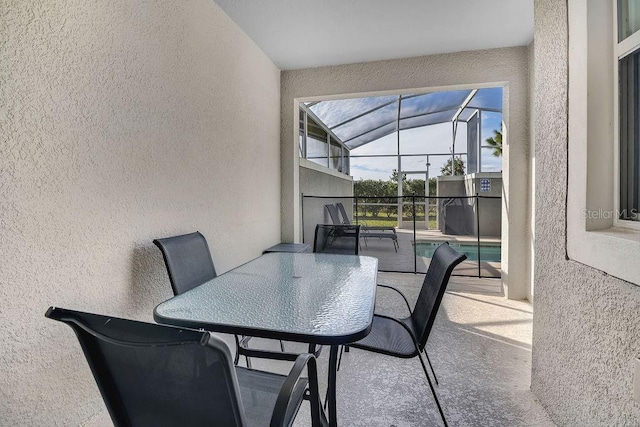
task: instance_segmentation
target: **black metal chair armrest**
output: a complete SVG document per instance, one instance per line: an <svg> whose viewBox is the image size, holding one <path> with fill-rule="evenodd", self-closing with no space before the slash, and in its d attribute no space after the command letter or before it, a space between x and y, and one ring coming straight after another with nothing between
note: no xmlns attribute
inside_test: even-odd
<svg viewBox="0 0 640 427"><path fill-rule="evenodd" d="M412 309L405 295L398 289L393 286L385 284L377 284L378 288L379 287L387 288L393 290L399 294L404 300L408 309L409 313L412 314Z"/></svg>
<svg viewBox="0 0 640 427"><path fill-rule="evenodd" d="M301 354L296 359L294 365L282 386L278 395L272 416L270 426L273 427L279 427L284 425L287 409L289 405L291 396L298 382L300 381L304 368L307 367L308 373L308 384L312 423L312 427L320 427L326 424L326 418L320 402L317 373L317 366L315 357L311 354Z"/></svg>
<svg viewBox="0 0 640 427"><path fill-rule="evenodd" d="M412 339L413 342L417 352L419 352L418 344L417 339L414 335L414 333L406 324L399 320L393 317L385 315L377 314L375 314L376 317L383 318L387 319L396 323L406 330Z"/></svg>

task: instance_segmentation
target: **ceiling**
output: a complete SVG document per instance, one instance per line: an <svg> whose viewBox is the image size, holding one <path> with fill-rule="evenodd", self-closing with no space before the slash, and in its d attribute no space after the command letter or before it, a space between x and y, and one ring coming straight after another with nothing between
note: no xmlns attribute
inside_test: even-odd
<svg viewBox="0 0 640 427"><path fill-rule="evenodd" d="M533 39L533 0L241 0L214 0L223 10L266 54L280 70L285 70L418 56L442 53L526 45Z"/></svg>

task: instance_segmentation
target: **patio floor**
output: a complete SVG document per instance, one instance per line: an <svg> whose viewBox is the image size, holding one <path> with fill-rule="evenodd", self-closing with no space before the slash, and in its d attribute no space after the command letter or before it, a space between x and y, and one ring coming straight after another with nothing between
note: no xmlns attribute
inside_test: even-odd
<svg viewBox="0 0 640 427"><path fill-rule="evenodd" d="M506 300L502 295L499 280L461 277L452 277L426 348L441 383L436 389L450 426L554 426L552 421L530 391L532 307L529 302ZM398 359L353 349L343 356L341 369L338 373L338 419L341 426L411 426L442 425L418 359ZM380 283L392 283L402 289L412 302L417 296L423 276L413 274L379 273ZM393 292L382 289L378 292L378 312L399 316L405 316L402 303ZM253 359L253 367L285 373L291 367L290 363ZM319 360L322 393L325 389L328 352L324 350ZM100 426L111 425L106 409L89 422L86 426ZM309 425L308 404L304 404L296 420L296 427ZM251 345L279 349L278 342L254 339ZM305 345L286 343L287 351L304 351ZM224 336L225 341L232 347L232 336Z"/></svg>

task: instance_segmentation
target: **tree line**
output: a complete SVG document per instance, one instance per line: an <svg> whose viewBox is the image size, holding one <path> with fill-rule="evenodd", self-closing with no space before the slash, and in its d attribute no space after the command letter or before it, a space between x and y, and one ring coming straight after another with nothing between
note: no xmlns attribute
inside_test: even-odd
<svg viewBox="0 0 640 427"><path fill-rule="evenodd" d="M376 204L378 205L358 206L359 216L370 216L377 218L382 214L388 217L397 216L398 175L397 170L393 170L392 174L387 181L369 179L367 180L359 180L354 182L354 195L359 198L363 198L358 202ZM416 203L425 203L425 179L407 179L406 175L403 175L402 184L402 192L403 196L417 196ZM460 157L456 157L454 163L455 175L464 175L464 162ZM437 191L436 188L437 183L436 178L429 178L429 196L435 196ZM451 175L452 163L451 159L448 160L441 169L441 175ZM424 205L416 205L416 216L424 216ZM383 206L379 204L394 204L394 206Z"/></svg>

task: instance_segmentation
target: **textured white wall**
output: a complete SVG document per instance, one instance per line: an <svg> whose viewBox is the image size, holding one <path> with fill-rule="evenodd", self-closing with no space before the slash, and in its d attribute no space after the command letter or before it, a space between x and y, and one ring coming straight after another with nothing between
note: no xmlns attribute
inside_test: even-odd
<svg viewBox="0 0 640 427"><path fill-rule="evenodd" d="M299 238L300 225L298 167L298 150L297 135L294 131L295 113L295 100L300 98L332 96L346 94L359 94L380 91L397 91L426 88L442 88L454 85L479 85L489 83L504 83L508 103L503 118L508 130L503 160L504 193L503 222L503 280L508 286L507 293L510 298L521 299L527 298L529 281L527 274L530 248L527 241L529 223L528 200L528 89L528 56L526 47L509 48L436 55L422 57L288 71L282 71L281 78L282 203L282 213L281 224L283 241L292 241Z"/></svg>
<svg viewBox="0 0 640 427"><path fill-rule="evenodd" d="M0 3L0 252L0 425L78 425L104 409L101 400L71 329L44 318L46 308L55 305L151 321L153 306L172 295L159 251L151 244L152 238L199 230L208 238L216 266L220 273L256 256L280 239L280 219L279 70L211 0L112 1L48 1L6 0Z"/></svg>
<svg viewBox="0 0 640 427"><path fill-rule="evenodd" d="M300 192L305 196L332 196L337 197L330 199L306 197L303 202L304 230L304 239L300 238L305 243L313 244L316 224L330 224L332 223L327 211L324 207L325 204L334 204L338 202L342 202L347 210L353 203L353 178L322 167L302 158L299 172L300 186ZM339 196L344 196L349 198L340 199Z"/></svg>
<svg viewBox="0 0 640 427"><path fill-rule="evenodd" d="M632 360L640 354L640 288L582 264L567 259L566 245L567 155L568 146L567 133L568 113L567 109L568 77L567 33L567 1L535 0L535 46L534 120L536 177L535 212L535 309L533 333L532 390L558 425L618 425L637 426L640 422L640 405L632 400Z"/></svg>

